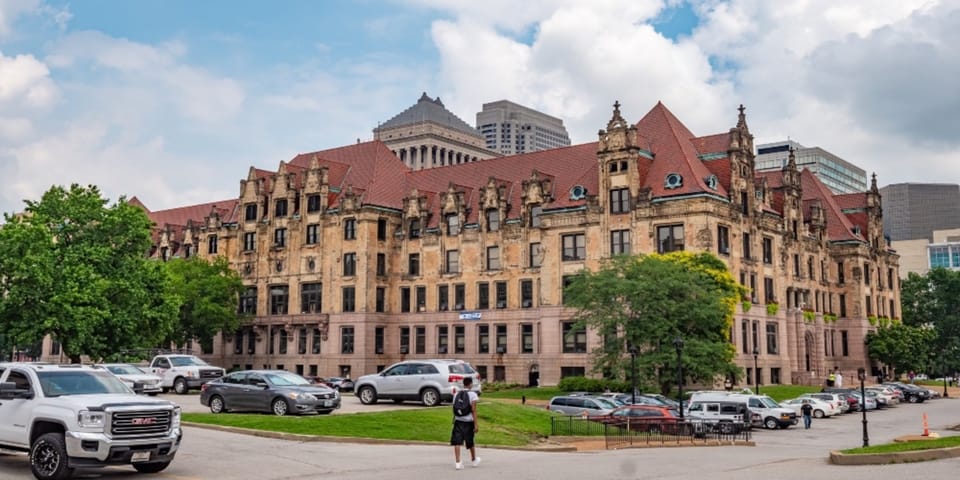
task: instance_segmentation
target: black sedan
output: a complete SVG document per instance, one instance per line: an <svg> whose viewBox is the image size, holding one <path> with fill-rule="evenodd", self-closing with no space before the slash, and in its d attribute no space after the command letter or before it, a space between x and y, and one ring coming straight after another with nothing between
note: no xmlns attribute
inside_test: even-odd
<svg viewBox="0 0 960 480"><path fill-rule="evenodd" d="M212 413L221 413L229 411L259 411L270 412L280 416L290 414L316 413L328 414L341 406L341 397L337 391L326 386L312 384L302 376L282 370L250 370L231 373L204 385L201 392L201 403L209 407Z"/></svg>

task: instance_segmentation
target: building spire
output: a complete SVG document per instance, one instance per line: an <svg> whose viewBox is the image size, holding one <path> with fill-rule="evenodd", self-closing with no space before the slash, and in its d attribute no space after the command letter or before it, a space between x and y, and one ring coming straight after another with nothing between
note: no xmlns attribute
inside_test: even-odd
<svg viewBox="0 0 960 480"><path fill-rule="evenodd" d="M877 176L875 172L873 172L872 175L870 191L873 193L878 193L877 180L876 181Z"/></svg>
<svg viewBox="0 0 960 480"><path fill-rule="evenodd" d="M745 107L741 103L738 108L739 113L738 116L738 120L737 127L740 128L747 128L746 124L745 115Z"/></svg>

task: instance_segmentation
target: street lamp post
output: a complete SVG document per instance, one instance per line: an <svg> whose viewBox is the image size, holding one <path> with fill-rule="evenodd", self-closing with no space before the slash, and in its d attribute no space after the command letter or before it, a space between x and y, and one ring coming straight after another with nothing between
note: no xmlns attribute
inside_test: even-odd
<svg viewBox="0 0 960 480"><path fill-rule="evenodd" d="M677 357L677 371L678 391L679 413L681 421L684 419L683 381L682 356L683 341L681 337L677 336L674 340L673 343L676 349Z"/></svg>
<svg viewBox="0 0 960 480"><path fill-rule="evenodd" d="M867 414L865 388L866 369L863 366L858 369L858 378L860 382L861 398L862 423L863 435L863 447L868 447L869 445L868 429L867 424Z"/></svg>
<svg viewBox="0 0 960 480"><path fill-rule="evenodd" d="M631 357L631 375L632 391L631 404L636 404L637 381L636 366L636 357L638 353L638 349L636 345L629 343L628 346L628 350Z"/></svg>
<svg viewBox="0 0 960 480"><path fill-rule="evenodd" d="M753 351L754 363L754 368L755 390L756 394L760 395L760 391L759 384L760 376L758 368L758 360L759 350L756 346Z"/></svg>

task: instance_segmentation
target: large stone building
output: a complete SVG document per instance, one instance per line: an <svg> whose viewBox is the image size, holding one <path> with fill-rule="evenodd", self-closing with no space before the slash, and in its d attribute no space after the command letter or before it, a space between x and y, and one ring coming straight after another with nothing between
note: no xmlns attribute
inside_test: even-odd
<svg viewBox="0 0 960 480"><path fill-rule="evenodd" d="M477 113L476 118L477 128L485 140L487 148L507 155L527 153L568 146L572 143L561 119L543 113L506 100L482 104L482 111Z"/></svg>
<svg viewBox="0 0 960 480"><path fill-rule="evenodd" d="M799 171L792 157L781 171L756 173L752 139L742 108L735 126L725 133L694 136L665 106L659 103L634 125L622 117L618 104L596 143L425 170L411 169L380 140L296 156L273 171L251 168L236 199L149 213L157 225L155 257L225 255L241 274L246 287L238 308L251 318L238 332L225 332L205 354L214 363L241 368L281 368L306 374L359 376L404 359L452 357L470 361L487 380L550 385L564 376L591 373L590 351L601 344L596 332L575 330L571 311L563 306L562 287L580 269L594 269L611 254L706 250L719 256L751 293L738 310L729 335L748 383L815 383L837 365L846 373L868 365L863 338L880 317L899 317L898 258L883 242L880 196L875 183L865 192L836 196L809 171Z"/></svg>
<svg viewBox="0 0 960 480"><path fill-rule="evenodd" d="M445 108L439 97L432 99L424 92L418 102L374 129L374 139L383 142L405 165L414 170L418 170L472 162L500 156L500 154L486 148L485 141L478 131Z"/></svg>

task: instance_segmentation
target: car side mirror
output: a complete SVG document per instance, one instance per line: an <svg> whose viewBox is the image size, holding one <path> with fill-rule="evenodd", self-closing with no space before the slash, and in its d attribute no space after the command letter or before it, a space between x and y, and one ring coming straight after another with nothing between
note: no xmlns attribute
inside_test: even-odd
<svg viewBox="0 0 960 480"><path fill-rule="evenodd" d="M259 381L254 383L255 386L261 388L265 389L268 387L267 383L262 381Z"/></svg>
<svg viewBox="0 0 960 480"><path fill-rule="evenodd" d="M133 390L137 395L143 394L144 390L144 384L143 382L135 381L133 384Z"/></svg>

